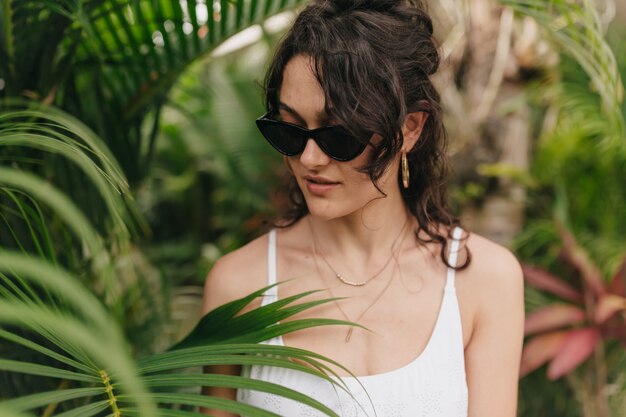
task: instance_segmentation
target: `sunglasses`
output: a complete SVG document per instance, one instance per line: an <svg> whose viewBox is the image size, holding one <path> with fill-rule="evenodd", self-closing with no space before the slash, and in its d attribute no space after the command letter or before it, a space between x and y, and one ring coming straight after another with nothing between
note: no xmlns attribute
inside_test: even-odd
<svg viewBox="0 0 626 417"><path fill-rule="evenodd" d="M268 142L278 151L287 156L294 156L303 152L305 148L309 138L313 139L323 152L333 159L339 161L349 161L355 158L363 152L368 144L361 141L354 136L346 129L340 126L328 126L310 130L297 125L273 119L270 116L270 112L256 120L257 127Z"/></svg>

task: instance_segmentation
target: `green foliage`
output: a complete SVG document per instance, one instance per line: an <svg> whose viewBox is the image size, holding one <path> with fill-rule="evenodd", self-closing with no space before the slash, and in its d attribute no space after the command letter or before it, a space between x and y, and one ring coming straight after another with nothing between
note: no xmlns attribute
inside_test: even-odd
<svg viewBox="0 0 626 417"><path fill-rule="evenodd" d="M532 170L533 178L540 186L532 190L529 215L530 221L526 230L520 237L524 253L535 258L540 248L558 240L556 233L550 231L544 220L555 217L567 224L578 238L598 262L607 277L615 271L626 249L626 243L623 237L626 232L626 225L623 220L626 216L626 192L622 180L626 175L626 149L623 143L607 147L601 144L604 137L616 134L607 123L596 93L587 89L590 80L581 67L570 59L564 58L560 70L561 78L558 83L551 86L541 85L540 106L549 105L559 109L555 126L543 134L538 144ZM621 71L626 75L626 59L619 58ZM548 261L554 253L544 251Z"/></svg>
<svg viewBox="0 0 626 417"><path fill-rule="evenodd" d="M4 57L0 71L0 79L4 80L6 88L0 91L0 97L26 96L57 105L75 115L103 137L132 184L145 177L153 151L158 128L160 110L170 89L191 63L210 52L228 38L245 28L262 21L267 17L303 3L303 0L222 0L216 3L197 0L174 2L167 0L100 0L78 1L2 0L0 24L0 57ZM147 115L152 115L153 123L146 135L143 130Z"/></svg>
<svg viewBox="0 0 626 417"><path fill-rule="evenodd" d="M55 109L31 104L27 109L23 107L0 113L0 150L2 157L11 162L11 167L1 167L2 174L0 194L2 227L2 248L18 248L73 269L87 271L91 269L97 274L101 274L102 280L94 283L94 289L107 300L115 297L109 250L121 251L130 244L132 212L127 209L132 202L128 197L128 185L119 167L102 141L81 123L72 117ZM99 197L94 203L104 207L105 216L101 219L99 228L84 214L85 208L78 207L69 194L79 195L55 175L56 168L72 170L90 183L89 188Z"/></svg>
<svg viewBox="0 0 626 417"><path fill-rule="evenodd" d="M539 265L560 276L572 277L571 269L562 267L561 241L556 225L561 223L571 230L580 244L600 268L603 277L607 280L614 275L626 251L626 242L623 237L626 232L626 195L622 180L626 175L625 118L622 80L626 75L626 57L616 49L614 54L607 41L597 13L590 1L568 2L555 0L547 2L504 0L517 10L534 18L548 31L549 36L563 52L560 65L529 93L535 104L547 118L540 121L543 125L531 168L532 181L529 194L526 226L517 241L517 252L524 261ZM624 349L615 343L607 343L601 354L606 356L606 364L587 363L567 378L569 385L557 388L555 384L544 379L545 370L541 369L522 380L520 390L520 414L525 416L548 415L572 416L594 415L608 403L616 414L622 411L625 385L620 376L624 369ZM527 311L532 312L555 300L553 296L531 288L526 288ZM607 368L608 374L593 381L587 380L598 371L598 366ZM555 400L546 403L545 392L554 390ZM579 400L573 406L569 400L574 392ZM588 392L595 386L606 396ZM570 284L577 286L578 282L570 280Z"/></svg>
<svg viewBox="0 0 626 417"><path fill-rule="evenodd" d="M566 54L574 59L590 78L595 91L599 97L609 135L605 135L602 139L605 145L611 144L620 146L626 133L626 123L621 109L624 96L624 88L614 54L606 40L602 23L595 4L590 0L569 1L565 0L502 0L503 4L513 7L518 12L533 18L543 27L548 30L550 39Z"/></svg>
<svg viewBox="0 0 626 417"><path fill-rule="evenodd" d="M249 88L262 72L270 48L264 42L258 42L252 46L226 56L200 62L182 76L180 82L174 89L162 112L162 129L155 149L151 175L141 184L138 199L155 233L153 242L144 244L144 249L156 263L164 267L173 282L196 282L204 277L208 269L217 258L251 240L263 229L263 222L274 217L275 187L282 182L279 177L282 167L280 156L265 142L256 129L254 120L264 112L260 98L261 88Z"/></svg>
<svg viewBox="0 0 626 417"><path fill-rule="evenodd" d="M264 289L243 299L227 304L208 314L188 339L171 351L145 357L136 362L131 358L121 333L98 300L73 277L62 270L30 256L7 252L0 253L0 268L9 272L21 282L29 280L45 288L67 303L63 308L50 308L40 299L36 304L5 292L0 300L0 322L25 327L44 337L54 346L54 350L18 336L10 331L0 330L0 337L33 349L63 364L57 367L5 359L0 361L0 370L71 381L79 388L62 388L6 400L2 405L16 411L25 411L71 400L83 399L83 405L60 415L91 415L108 408L113 412L122 408L144 416L157 416L156 403L213 407L253 416L273 416L254 407L198 393L178 393L178 387L217 386L252 389L273 393L300 401L331 416L337 416L330 409L304 395L274 384L236 376L198 374L194 373L173 374L169 371L208 365L235 364L245 365L260 364L289 368L321 377L334 384L334 380L325 375L331 370L323 362L325 358L300 349L256 344L261 340L300 328L326 324L348 324L340 321L325 320L276 324L275 319L286 318L310 306L322 304L328 300L291 307L291 303L304 295L268 305L240 316L234 316L262 293ZM207 325L226 330L233 336L224 338L215 332L205 333ZM176 414L181 416L194 414L180 410ZM159 388L156 392L148 392L145 388ZM296 359L310 366L301 365L291 359ZM183 344L198 346L182 348ZM109 401L101 399L106 395Z"/></svg>

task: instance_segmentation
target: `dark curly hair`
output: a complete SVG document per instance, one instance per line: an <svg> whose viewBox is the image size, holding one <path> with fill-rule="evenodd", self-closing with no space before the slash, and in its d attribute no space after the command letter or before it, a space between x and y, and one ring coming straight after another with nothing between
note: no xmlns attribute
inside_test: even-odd
<svg viewBox="0 0 626 417"><path fill-rule="evenodd" d="M286 65L294 57L300 55L311 57L315 75L324 92L326 113L357 137L369 139L374 131L384 139L375 148L371 159L363 169L375 185L401 149L403 141L402 129L407 113L424 112L429 114L419 140L407 155L411 176L409 188L402 188L400 175L398 180L405 205L418 221L417 240L423 243L438 242L441 246L441 259L449 266L446 255L448 239L459 220L450 214L446 199L447 164L446 159L447 137L444 129L439 95L429 78L439 68L440 56L433 35L433 25L423 3L418 0L315 0L303 9L277 48L264 82L265 100L268 112L276 112L279 106L279 94ZM292 225L308 214L308 208L303 195L294 178L289 179L289 205L283 215L282 227ZM465 263L455 268L464 269L471 260L468 251ZM420 231L424 231L428 237L421 237ZM444 226L445 236L439 226Z"/></svg>

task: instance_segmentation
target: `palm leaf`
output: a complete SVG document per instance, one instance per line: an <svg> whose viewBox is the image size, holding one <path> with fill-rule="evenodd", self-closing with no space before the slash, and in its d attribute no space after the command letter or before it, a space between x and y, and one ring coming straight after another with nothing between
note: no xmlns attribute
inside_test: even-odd
<svg viewBox="0 0 626 417"><path fill-rule="evenodd" d="M62 413L55 414L55 417L90 417L96 415L100 415L100 413L108 409L111 405L110 400L104 400L87 404Z"/></svg>
<svg viewBox="0 0 626 417"><path fill-rule="evenodd" d="M626 133L626 123L623 116L621 106L624 96L624 88L614 54L605 39L603 26L597 10L591 0L579 0L575 1L561 0L501 0L503 4L508 5L520 13L534 18L541 27L547 28L551 39L565 52L575 58L588 74L595 88L602 100L602 107L611 128L612 133L605 139L611 142L621 143Z"/></svg>
<svg viewBox="0 0 626 417"><path fill-rule="evenodd" d="M75 77L82 84L91 87L80 96L67 95L63 107L72 107L93 126L97 125L95 113L82 111L77 102L88 100L99 104L93 107L106 119L115 119L116 125L102 122L98 132L110 142L132 181L145 174L145 168L138 167L142 157L150 157L150 152L142 156L142 149L152 149L153 134L143 138L136 130L150 111L157 114L166 94L191 63L208 54L225 40L245 28L260 23L270 15L303 4L303 0L280 1L272 0L260 1L240 0L214 3L197 0L182 2L172 2L168 0L135 0L130 2L115 0L101 2L80 17L80 21L86 35L77 48L77 60L82 64L76 68ZM150 143L147 147L141 144L146 140Z"/></svg>
<svg viewBox="0 0 626 417"><path fill-rule="evenodd" d="M117 380L123 382L124 389L136 399L132 403L149 415L155 411L150 402L144 399L144 388L134 369L133 360L129 357L125 342L115 324L101 305L86 289L66 272L26 255L5 252L0 254L0 267L20 276L46 286L52 292L62 293L67 305L64 312L42 305L9 298L0 298L0 322L29 329L41 335L63 352L62 356L67 356L81 363L81 367L70 373L54 371L47 367L34 364L25 364L23 368L16 370L14 361L2 361L3 368L12 368L18 372L34 373L64 379L70 376L75 380L79 378L88 381L91 386L95 377L100 380L100 387L80 389L61 389L45 393L40 393L4 402L14 409L23 410L85 396L90 397L98 393L111 393L106 389L110 384L108 374L114 374ZM75 372L84 373L80 378ZM3 335L11 334L4 330Z"/></svg>
<svg viewBox="0 0 626 417"><path fill-rule="evenodd" d="M48 103L54 103L76 115L99 133L107 142L133 183L146 174L147 164L141 158L149 158L158 122L156 117L152 133L142 134L141 127L147 115L152 111L157 116L167 92L191 63L208 54L226 39L249 26L260 23L271 15L304 4L305 0L223 0L217 3L194 0L175 2L168 0L97 0L85 1L2 0L0 7L3 12L0 22L0 59L0 77L6 81L6 88L0 92L0 98L24 95Z"/></svg>
<svg viewBox="0 0 626 417"><path fill-rule="evenodd" d="M0 414L4 417L30 417L33 415L31 414L27 414L19 412L8 407L0 403Z"/></svg>
<svg viewBox="0 0 626 417"><path fill-rule="evenodd" d="M299 393L267 382L222 375L184 374L163 374L163 372L200 366L226 364L279 366L318 376L334 384L338 383L326 374L333 373L324 362L340 365L321 356L300 349L251 343L208 345L175 350L147 357L136 362L128 357L123 339L103 308L78 282L59 268L25 255L0 252L0 266L49 289L53 293L66 298L72 314L15 299L0 299L0 322L24 326L47 336L53 334L58 336L52 340L65 354L78 360L81 366L72 371L36 364L0 359L0 369L86 383L91 386L83 388L68 388L34 394L6 401L2 404L18 411L25 411L37 407L80 398L88 399L89 403L80 410L96 413L105 408L105 402L92 400L107 394L125 409L136 410L139 415L153 416L156 410L148 411L153 401L157 403L212 407L253 416L272 415L253 407L218 398L177 392L178 387L208 385L257 390L287 397L303 403L328 415L337 416L322 404ZM239 336L256 342L260 330L256 328ZM246 314L262 317L269 315L266 309ZM19 337L4 331L0 334L20 343ZM290 330L289 323L274 326L285 332ZM141 392L144 387L159 389L155 393ZM242 303L235 300L233 310L240 310ZM297 359L309 365L298 364L291 359ZM29 347L38 347L33 342L27 341ZM279 310L284 306L276 305L272 309ZM109 386L115 386L113 394ZM221 308L222 313L229 308Z"/></svg>
<svg viewBox="0 0 626 417"><path fill-rule="evenodd" d="M32 155L40 154L60 157L68 162L93 184L103 202L110 219L110 229L120 244L129 237L128 225L132 225L129 215L129 207L132 211L132 204L128 204L128 184L113 156L101 140L86 126L71 116L54 108L38 106L32 102L25 110L23 102L7 102L13 105L0 114L0 150L6 157L17 158L21 149L27 151ZM25 168L31 166L21 165Z"/></svg>
<svg viewBox="0 0 626 417"><path fill-rule="evenodd" d="M263 381L257 381L246 377L225 375L209 374L196 374L181 373L177 374L169 374L144 377L147 386L156 388L165 387L171 388L176 387L188 387L203 386L222 387L236 389L244 389L260 391L280 396L287 397L316 409L330 416L337 416L337 414L321 403L312 399L306 395L294 390L286 388L280 385Z"/></svg>
<svg viewBox="0 0 626 417"><path fill-rule="evenodd" d="M122 303L136 302L120 295L131 289L119 284L128 282L137 288L142 300L153 300L147 293L154 290L131 276L141 275L141 271L117 268L109 252L113 251L121 259L131 250L130 239L137 226L146 228L129 196L128 183L115 159L101 139L82 123L71 116L56 109L31 103L25 109L24 102L8 102L12 106L0 114L0 154L17 162L20 154L29 153L38 164L13 162L13 166L21 169L2 167L2 179L0 183L0 198L12 204L0 204L0 223L9 233L3 233L0 238L6 247L15 247L30 252L97 278L93 287L121 318L127 308ZM80 191L88 203L80 208L73 200L79 193L70 189L71 196L56 186L67 187L63 180L58 179L58 171L68 172L71 178L79 178L92 186ZM15 294L21 293L23 298L38 299L28 283L15 276L12 282L2 275L0 279L5 284L1 292L11 291ZM117 274L124 272L123 281L113 275L115 267ZM148 308L156 311L159 306L153 302ZM55 298L45 297L49 303L55 303ZM94 226L93 219L100 223ZM127 319L128 326L134 324ZM157 314L147 317L161 317ZM50 231L49 224L55 229ZM50 172L46 167L54 168Z"/></svg>
<svg viewBox="0 0 626 417"><path fill-rule="evenodd" d="M326 299L299 304L295 306L287 307L291 303L319 291L311 291L295 295L258 308L251 312L235 317L242 309L273 286L269 286L241 299L217 308L213 311L206 314L188 336L170 349L174 350L185 347L189 347L207 343L232 343L249 341L255 343L270 339L280 334L314 326L335 324L340 325L350 325L351 323L345 321L325 319L293 321L289 323L275 324L304 310L332 301L337 299ZM223 325L226 320L230 323L227 327ZM263 329L257 332L259 328Z"/></svg>

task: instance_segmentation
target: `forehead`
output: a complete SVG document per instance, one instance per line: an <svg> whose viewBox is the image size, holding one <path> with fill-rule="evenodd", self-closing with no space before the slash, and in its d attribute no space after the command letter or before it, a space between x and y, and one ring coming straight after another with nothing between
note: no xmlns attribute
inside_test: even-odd
<svg viewBox="0 0 626 417"><path fill-rule="evenodd" d="M311 58L303 55L297 55L288 62L284 70L282 83L280 90L280 101L298 112L301 117L307 121L318 121L320 116L325 115L325 98L323 90L318 81L313 70L313 62Z"/></svg>

